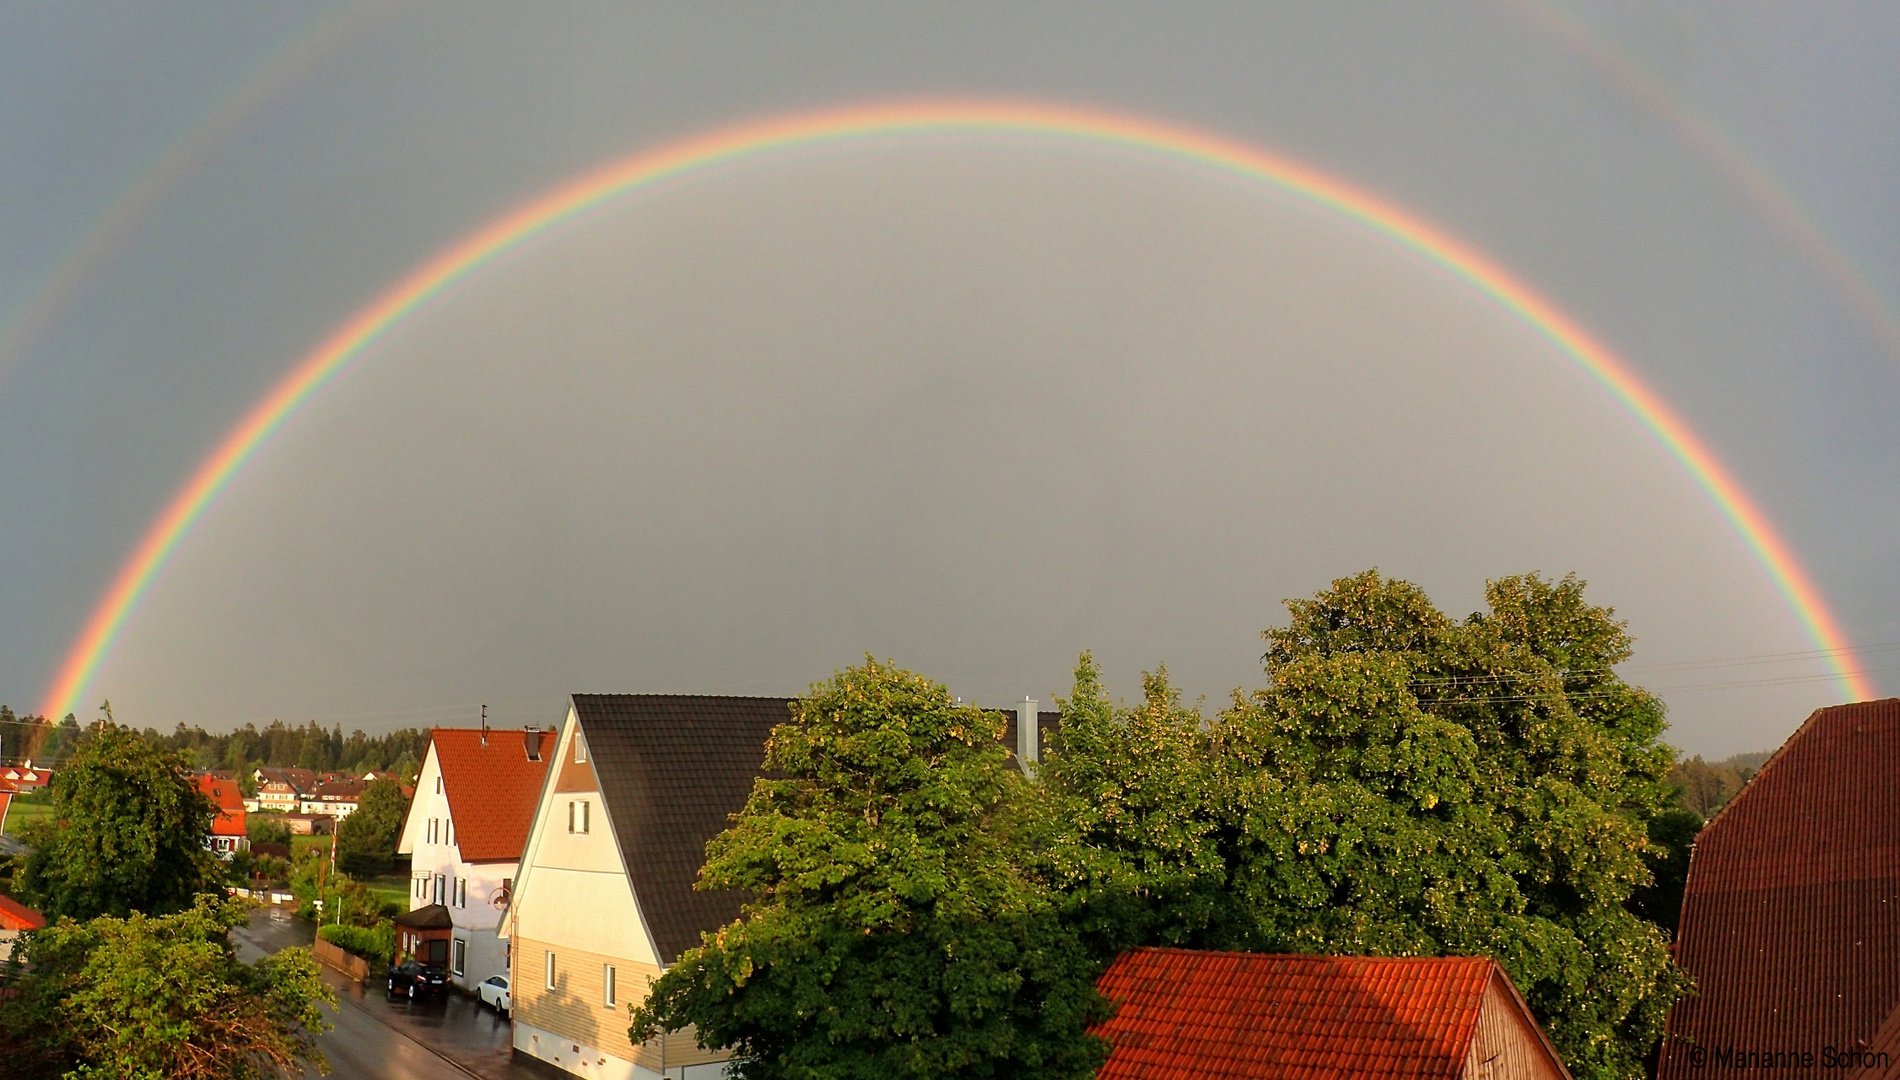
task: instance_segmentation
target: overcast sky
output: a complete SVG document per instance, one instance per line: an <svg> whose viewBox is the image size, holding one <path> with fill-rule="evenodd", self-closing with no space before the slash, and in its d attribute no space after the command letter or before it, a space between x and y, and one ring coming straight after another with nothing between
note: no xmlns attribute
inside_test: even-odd
<svg viewBox="0 0 1900 1080"><path fill-rule="evenodd" d="M1454 616L1478 608L1487 576L1578 572L1638 635L1629 677L1665 695L1677 745L1708 755L1767 748L1840 692L1783 598L1683 468L1572 364L1488 299L1365 229L1227 177L1049 142L912 140L762 162L621 202L529 246L421 310L297 416L219 499L159 577L87 692L138 725L316 719L350 729L472 722L482 701L503 724L552 720L566 691L792 693L871 652L933 675L984 704L1063 693L1077 651L1093 648L1124 695L1158 662L1211 706L1259 681L1260 629L1284 621L1280 602L1370 565L1419 582ZM406 271L511 207L598 164L718 126L803 108L951 95L1075 104L1145 115L1273 149L1385 196L1491 255L1625 357L1730 466L1812 573L1883 694L1900 684L1900 465L1892 434L1900 390L1900 9L1892 5L1562 4L1526 1L1427 5L1037 5L975 12L972 5L7 5L0 19L0 702L31 711L118 566L199 461L313 344Z"/></svg>

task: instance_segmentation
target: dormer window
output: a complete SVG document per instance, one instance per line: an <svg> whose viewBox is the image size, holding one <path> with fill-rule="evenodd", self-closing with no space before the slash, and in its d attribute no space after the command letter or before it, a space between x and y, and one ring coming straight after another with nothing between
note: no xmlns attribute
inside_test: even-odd
<svg viewBox="0 0 1900 1080"><path fill-rule="evenodd" d="M578 764L588 762L588 756L586 740L583 732L576 730L574 741L574 762Z"/></svg>

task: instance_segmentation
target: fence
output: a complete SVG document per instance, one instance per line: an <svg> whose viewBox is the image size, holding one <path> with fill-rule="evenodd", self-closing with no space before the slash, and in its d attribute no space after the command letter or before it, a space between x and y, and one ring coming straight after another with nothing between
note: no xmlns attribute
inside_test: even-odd
<svg viewBox="0 0 1900 1080"><path fill-rule="evenodd" d="M350 954L339 946L319 938L313 944L314 955L321 961L330 965L359 981L366 981L369 976L369 963L366 959Z"/></svg>

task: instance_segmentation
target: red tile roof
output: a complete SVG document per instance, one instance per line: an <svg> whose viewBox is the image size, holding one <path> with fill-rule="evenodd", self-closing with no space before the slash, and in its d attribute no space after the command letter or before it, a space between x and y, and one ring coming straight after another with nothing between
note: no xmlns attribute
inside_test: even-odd
<svg viewBox="0 0 1900 1080"><path fill-rule="evenodd" d="M1462 1073L1494 965L1488 958L1382 958L1210 952L1150 948L1120 956L1099 981L1100 991L1119 1006L1115 1015L1096 1028L1114 1047L1097 1080L1187 1080L1191 1078L1407 1078L1411 1080L1453 1080Z"/></svg>
<svg viewBox="0 0 1900 1080"><path fill-rule="evenodd" d="M529 760L523 731L489 729L484 746L482 729L434 729L432 739L455 830L455 840L464 862L519 861L551 754L545 747L540 760ZM545 742L548 736L536 733Z"/></svg>
<svg viewBox="0 0 1900 1080"><path fill-rule="evenodd" d="M212 823L212 834L222 836L246 836L245 812L241 791L234 781L209 775L201 775L196 778L199 789L207 795L220 810Z"/></svg>
<svg viewBox="0 0 1900 1080"><path fill-rule="evenodd" d="M1876 1039L1900 1000L1900 893L1900 698L1821 709L1813 715L1699 834L1691 859L1675 956L1697 981L1698 993L1676 1004L1667 1023L1672 1040L1659 1069L1662 1080L1687 1080L1700 1072L1682 1038L1694 1039L1707 1053L1718 1047L1768 1047L1821 1052ZM1761 1077L1808 1075L1811 1069L1750 1069Z"/></svg>
<svg viewBox="0 0 1900 1080"><path fill-rule="evenodd" d="M27 930L43 928L46 924L46 920L39 912L3 895L0 895L0 928L11 930Z"/></svg>

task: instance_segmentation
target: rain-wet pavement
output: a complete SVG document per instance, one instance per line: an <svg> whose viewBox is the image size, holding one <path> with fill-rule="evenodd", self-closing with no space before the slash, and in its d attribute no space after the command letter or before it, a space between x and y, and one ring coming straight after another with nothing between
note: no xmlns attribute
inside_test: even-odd
<svg viewBox="0 0 1900 1080"><path fill-rule="evenodd" d="M442 1001L418 1003L388 1000L380 977L366 987L326 964L322 974L339 999L338 1011L329 1018L337 1026L318 1040L336 1077L387 1080L542 1080L543 1074L512 1059L510 1022L462 994L451 993ZM248 926L234 932L241 956L248 961L292 945L309 945L314 939L314 926L285 908L268 907L255 913Z"/></svg>

